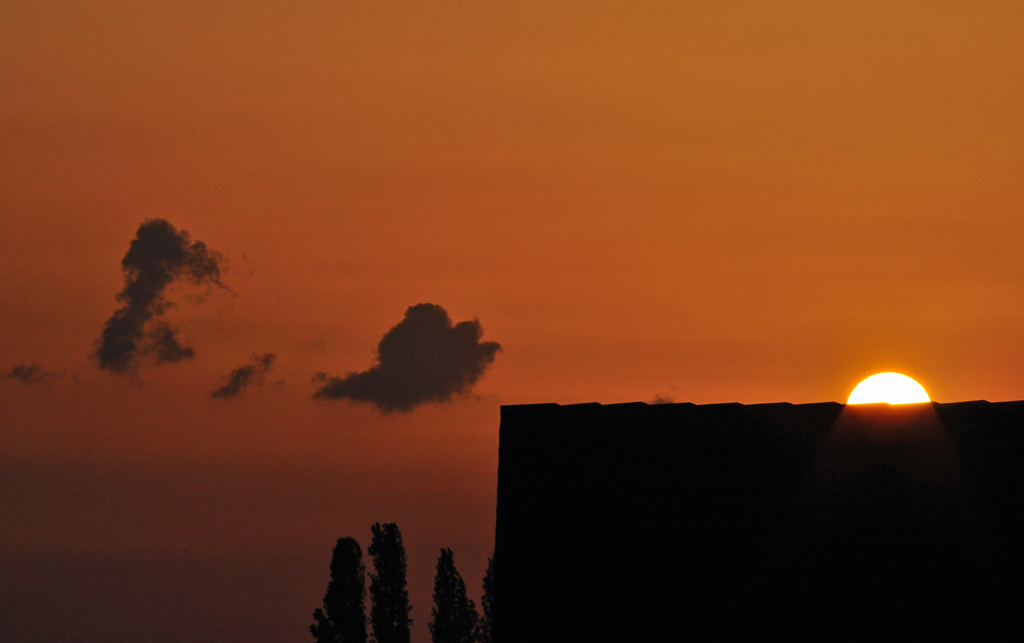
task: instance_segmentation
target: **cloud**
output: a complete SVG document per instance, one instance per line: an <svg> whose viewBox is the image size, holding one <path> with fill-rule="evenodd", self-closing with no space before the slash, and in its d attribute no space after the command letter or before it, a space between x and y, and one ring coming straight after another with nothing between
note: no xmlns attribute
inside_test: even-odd
<svg viewBox="0 0 1024 643"><path fill-rule="evenodd" d="M666 395L656 394L655 396L648 404L654 405L669 404L674 404L674 399L670 395Z"/></svg>
<svg viewBox="0 0 1024 643"><path fill-rule="evenodd" d="M454 395L470 390L494 359L501 346L495 342L479 342L483 332L478 320L464 321L453 326L447 312L438 305L426 303L408 307L403 320L383 336L377 348L377 364L366 371L351 373L344 377L331 377L318 372L313 381L323 382L313 397L332 399L347 399L372 402L383 412L410 411L420 403L449 401Z"/></svg>
<svg viewBox="0 0 1024 643"><path fill-rule="evenodd" d="M183 279L196 285L215 285L224 287L220 280L221 255L199 241L192 241L186 230L177 231L166 219L153 219L143 222L121 263L125 278L124 288L115 299L124 304L106 323L97 344L95 355L100 368L114 372L125 372L133 369L140 353L151 355L159 363L175 362L195 356L194 350L178 342L175 328L166 322L157 321L173 304L164 297L165 289L176 280Z"/></svg>
<svg viewBox="0 0 1024 643"><path fill-rule="evenodd" d="M3 375L1 379L14 379L24 384L29 384L38 383L55 376L52 372L45 370L36 363L29 364L20 364L15 366L7 373Z"/></svg>
<svg viewBox="0 0 1024 643"><path fill-rule="evenodd" d="M226 384L212 392L213 398L233 398L238 396L243 390L251 385L259 385L263 383L264 375L272 368L277 356L273 353L266 353L262 355L253 355L252 363L236 368L229 374Z"/></svg>
<svg viewBox="0 0 1024 643"><path fill-rule="evenodd" d="M154 322L146 336L148 342L144 347L144 352L155 355L157 363L171 363L195 357L194 349L180 344L176 337L176 329L166 322Z"/></svg>

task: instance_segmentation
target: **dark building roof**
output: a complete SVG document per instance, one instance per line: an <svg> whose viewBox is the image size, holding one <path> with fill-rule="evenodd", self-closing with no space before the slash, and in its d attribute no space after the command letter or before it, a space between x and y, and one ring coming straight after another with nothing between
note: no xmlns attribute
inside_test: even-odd
<svg viewBox="0 0 1024 643"><path fill-rule="evenodd" d="M837 403L744 405L642 404L523 405L502 407L495 556L495 643L599 641L957 639L971 635L1003 640L1024 638L1020 614L1024 597L1024 402L846 406Z"/></svg>

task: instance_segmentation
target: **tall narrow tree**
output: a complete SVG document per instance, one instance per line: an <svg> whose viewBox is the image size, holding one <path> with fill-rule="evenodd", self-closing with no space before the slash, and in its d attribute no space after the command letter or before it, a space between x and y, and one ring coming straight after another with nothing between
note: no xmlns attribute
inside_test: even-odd
<svg viewBox="0 0 1024 643"><path fill-rule="evenodd" d="M481 609L482 613L479 620L476 632L476 643L492 643L493 606L494 602L494 557L488 559L488 565L485 576L483 580L483 592L481 600Z"/></svg>
<svg viewBox="0 0 1024 643"><path fill-rule="evenodd" d="M456 569L452 550L443 548L437 563L434 591L434 606L431 611L433 619L429 626L433 643L474 643L478 619L478 615L473 602L467 595L465 583Z"/></svg>
<svg viewBox="0 0 1024 643"><path fill-rule="evenodd" d="M401 534L396 524L392 523L381 524L377 523L372 526L373 539L368 551L373 558L375 573L371 573L370 595L372 599L371 616L372 631L377 643L410 643L410 628L412 620L409 616L411 609L408 598L406 575L406 557Z"/></svg>
<svg viewBox="0 0 1024 643"><path fill-rule="evenodd" d="M366 643L367 637L365 608L364 604L366 592L365 583L365 570L362 560L362 553L358 542L351 538L340 538L334 548L330 567L331 577L323 601L323 607L315 610L313 615L315 623L309 628L317 643Z"/></svg>

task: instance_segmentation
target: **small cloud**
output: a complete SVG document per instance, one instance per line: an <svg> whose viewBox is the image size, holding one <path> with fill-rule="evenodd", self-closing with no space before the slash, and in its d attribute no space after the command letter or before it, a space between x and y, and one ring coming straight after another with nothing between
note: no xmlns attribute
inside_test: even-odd
<svg viewBox="0 0 1024 643"><path fill-rule="evenodd" d="M2 379L13 379L25 384L36 384L53 377L57 374L46 370L36 363L30 364L20 364L13 367L9 372L2 376Z"/></svg>
<svg viewBox="0 0 1024 643"><path fill-rule="evenodd" d="M671 404L675 403L673 398L669 395L656 394L652 400L647 403L653 405Z"/></svg>
<svg viewBox="0 0 1024 643"><path fill-rule="evenodd" d="M313 380L321 385L313 397L329 399L348 399L374 403L382 412L409 411L422 402L448 402L454 395L468 391L479 379L501 349L497 342L481 342L482 330L479 320L465 321L453 325L448 314L441 306L426 303L408 307L403 320L384 335L377 348L377 364L366 371L350 373L343 378L317 373Z"/></svg>
<svg viewBox="0 0 1024 643"><path fill-rule="evenodd" d="M276 360L276 355L272 353L266 353L262 355L253 355L252 363L234 369L227 378L227 382L221 387L216 389L211 393L213 398L235 398L247 387L255 385L262 385L265 375L272 367Z"/></svg>
<svg viewBox="0 0 1024 643"><path fill-rule="evenodd" d="M148 354L155 355L157 363L172 363L195 357L195 350L179 343L176 336L176 329L166 322L155 322L147 335L147 343L144 350Z"/></svg>
<svg viewBox="0 0 1024 643"><path fill-rule="evenodd" d="M121 373L133 370L140 352L154 357L159 364L194 358L194 350L179 343L174 326L158 320L173 304L164 297L165 290L176 280L185 279L196 285L214 285L224 287L220 280L220 269L224 258L200 241L193 241L187 231L178 231L165 219L151 219L142 223L121 263L125 278L125 286L115 299L124 305L108 319L96 344L95 356L101 369Z"/></svg>

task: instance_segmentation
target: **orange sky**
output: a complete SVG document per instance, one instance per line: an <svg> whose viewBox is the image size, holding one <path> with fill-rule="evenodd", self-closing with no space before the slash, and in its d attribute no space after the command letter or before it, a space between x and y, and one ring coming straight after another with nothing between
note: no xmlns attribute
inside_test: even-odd
<svg viewBox="0 0 1024 643"><path fill-rule="evenodd" d="M323 593L332 540L351 533L367 546L370 522L396 519L408 539L417 643L426 642L433 556L450 545L475 597L491 545L499 404L648 401L658 394L693 402L841 401L869 373L894 369L914 377L939 401L1024 399L1024 258L1024 181L1024 6L1017 2L903 3L720 2L680 9L679 3L195 2L13 2L0 8L0 371L33 361L57 375L35 386L0 380L0 452L18 519L0 534L0 553L10 560L35 560L57 550L91 560L192 551L217 558L235 545L258 556L301 557L311 575L293 577L295 613L283 611L274 640L304 641L311 611ZM228 292L175 291L172 318L198 356L187 363L142 368L135 379L99 371L88 357L123 284L119 263L141 220L161 216L226 255ZM369 368L378 339L420 301L440 304L458 321L476 318L503 350L469 397L383 417L369 405L311 400L313 372L340 374ZM228 402L208 398L220 378L258 351L279 355L269 384ZM184 611L167 617L171 632L190 620Z"/></svg>

